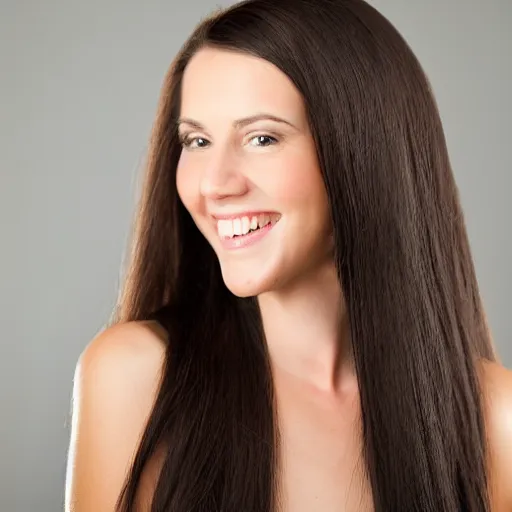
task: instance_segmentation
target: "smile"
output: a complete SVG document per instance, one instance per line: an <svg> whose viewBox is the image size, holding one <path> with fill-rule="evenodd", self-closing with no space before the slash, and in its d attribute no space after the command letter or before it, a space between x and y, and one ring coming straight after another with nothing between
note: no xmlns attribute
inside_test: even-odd
<svg viewBox="0 0 512 512"><path fill-rule="evenodd" d="M224 248L229 249L236 249L252 245L261 240L273 227L280 220L281 214L266 212L264 213L257 213L231 217L217 218L217 233Z"/></svg>

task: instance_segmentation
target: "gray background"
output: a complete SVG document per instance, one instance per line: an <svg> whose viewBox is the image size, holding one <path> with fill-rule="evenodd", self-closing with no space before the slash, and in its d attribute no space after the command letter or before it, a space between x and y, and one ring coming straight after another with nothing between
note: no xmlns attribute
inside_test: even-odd
<svg viewBox="0 0 512 512"><path fill-rule="evenodd" d="M0 217L1 227L0 304L1 336L0 356L0 512L52 512L62 509L73 370L80 352L107 320L117 293L121 258L125 248L136 192L136 177L140 170L163 76L176 51L200 18L216 6L232 3L210 0L180 1L36 0L0 0ZM508 0L373 0L373 4L393 21L412 46L431 79L442 114L454 170L459 185L481 289L494 335L504 363L512 367L510 304L512 248L510 190L512 186L510 160L512 105L512 2Z"/></svg>

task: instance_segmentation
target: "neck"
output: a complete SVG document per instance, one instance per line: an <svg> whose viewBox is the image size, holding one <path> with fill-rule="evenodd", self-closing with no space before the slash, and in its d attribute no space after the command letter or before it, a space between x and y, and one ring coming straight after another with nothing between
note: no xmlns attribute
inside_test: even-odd
<svg viewBox="0 0 512 512"><path fill-rule="evenodd" d="M272 363L276 371L284 372L305 383L325 392L339 392L348 377L353 377L349 325L342 293L333 263L331 263L287 288L262 294L258 298L267 343Z"/></svg>

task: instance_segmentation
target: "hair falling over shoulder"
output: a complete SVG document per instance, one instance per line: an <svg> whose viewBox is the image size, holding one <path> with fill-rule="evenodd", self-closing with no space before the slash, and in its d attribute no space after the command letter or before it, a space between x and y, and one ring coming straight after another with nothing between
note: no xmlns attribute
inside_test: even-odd
<svg viewBox="0 0 512 512"><path fill-rule="evenodd" d="M495 358L487 330L458 193L450 165L442 124L429 83L411 49L391 24L364 0L249 0L220 11L202 21L180 51L166 77L153 130L126 276L114 321L142 320L163 307L170 332L170 344L160 390L119 503L119 512L135 511L134 501L142 472L159 448L165 455L151 510L155 512L278 512L278 432L269 359L256 300L234 297L224 285L215 253L203 238L177 195L175 176L181 149L177 133L182 77L189 59L206 45L245 53L267 60L285 73L303 95L330 203L338 274L348 309L362 412L363 453L376 512L484 512L489 510L486 469L486 439L477 369L478 360Z"/></svg>

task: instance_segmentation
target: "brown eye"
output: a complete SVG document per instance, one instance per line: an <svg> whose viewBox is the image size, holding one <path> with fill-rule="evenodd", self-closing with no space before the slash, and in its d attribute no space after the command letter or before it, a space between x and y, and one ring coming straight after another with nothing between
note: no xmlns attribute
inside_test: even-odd
<svg viewBox="0 0 512 512"><path fill-rule="evenodd" d="M254 145L256 145L261 147L265 147L277 143L277 139L271 136L267 135L259 135L257 136L252 138L251 141L257 141L258 143Z"/></svg>
<svg viewBox="0 0 512 512"><path fill-rule="evenodd" d="M208 144L207 140L201 137L189 137L185 136L181 138L181 143L182 147L190 148L195 149L200 148L204 148ZM193 144L194 142L198 142L197 143L194 147Z"/></svg>

